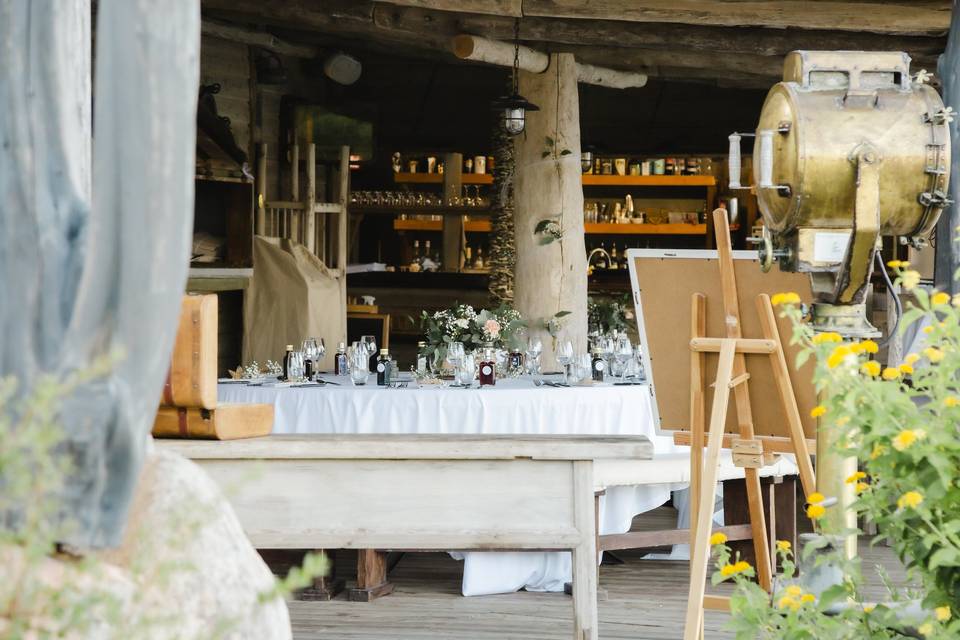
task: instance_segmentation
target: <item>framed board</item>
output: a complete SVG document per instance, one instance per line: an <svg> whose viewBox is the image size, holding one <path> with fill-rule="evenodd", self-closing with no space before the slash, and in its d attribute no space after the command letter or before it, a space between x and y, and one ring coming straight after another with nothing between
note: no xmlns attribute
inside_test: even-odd
<svg viewBox="0 0 960 640"><path fill-rule="evenodd" d="M706 336L711 337L726 337L718 260L716 250L630 249L627 253L639 335L643 351L644 366L650 381L656 423L660 431L690 430L690 354L691 300L694 293L706 295ZM755 299L760 293L796 292L807 305L812 301L811 285L807 274L781 272L778 268L763 274L754 251L733 251L743 338L763 338ZM747 356L751 404L756 435L789 437L789 433L768 357ZM810 417L810 411L818 402L812 383L813 361L808 361L799 371L794 368L799 347L791 345L792 327L789 321L777 317L779 330L804 431L808 438L816 438L816 420ZM717 372L718 354L709 352L705 357L705 373L708 385ZM735 403L730 401L725 431L738 434ZM707 388L706 405L709 409L712 403L712 389Z"/></svg>

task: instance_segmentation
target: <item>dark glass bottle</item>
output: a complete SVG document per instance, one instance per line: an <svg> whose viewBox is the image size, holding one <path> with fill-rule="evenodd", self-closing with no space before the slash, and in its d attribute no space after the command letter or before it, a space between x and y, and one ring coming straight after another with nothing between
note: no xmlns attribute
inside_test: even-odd
<svg viewBox="0 0 960 640"><path fill-rule="evenodd" d="M380 356L377 360L376 364L377 384L379 386L387 386L390 384L391 374L391 364L388 349L385 348L380 350Z"/></svg>
<svg viewBox="0 0 960 640"><path fill-rule="evenodd" d="M335 358L334 369L334 375L339 376L347 375L347 358L346 354L345 343L341 342L339 345Z"/></svg>
<svg viewBox="0 0 960 640"><path fill-rule="evenodd" d="M591 364L592 380L596 382L604 382L606 363L600 354L599 350L594 350Z"/></svg>
<svg viewBox="0 0 960 640"><path fill-rule="evenodd" d="M314 364L312 358L305 356L304 359L304 377L308 380L313 380L314 372Z"/></svg>
<svg viewBox="0 0 960 640"><path fill-rule="evenodd" d="M479 363L479 380L480 386L493 386L496 382L496 351L491 347L484 347L482 357Z"/></svg>
<svg viewBox="0 0 960 640"><path fill-rule="evenodd" d="M290 381L289 370L290 361L293 350L293 345L286 345L285 354L283 358L283 368L282 381Z"/></svg>
<svg viewBox="0 0 960 640"><path fill-rule="evenodd" d="M523 365L523 354L517 349L515 348L510 351L509 356L509 369L513 371L521 369Z"/></svg>

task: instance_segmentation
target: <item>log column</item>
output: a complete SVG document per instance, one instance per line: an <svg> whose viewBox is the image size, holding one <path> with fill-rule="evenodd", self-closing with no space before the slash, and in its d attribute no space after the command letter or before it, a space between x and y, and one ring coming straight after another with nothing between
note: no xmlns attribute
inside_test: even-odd
<svg viewBox="0 0 960 640"><path fill-rule="evenodd" d="M542 365L545 370L555 370L554 341L541 325L561 311L571 312L561 320L561 334L574 341L575 350L585 351L587 347L587 277L583 217L583 198L580 163L580 126L576 61L572 54L551 54L549 67L542 73L519 72L520 93L542 110L527 115L525 132L516 138L515 210L516 243L515 306L531 324L531 335L540 335L544 345ZM542 245L540 235L533 233L540 220L558 216L562 239Z"/></svg>

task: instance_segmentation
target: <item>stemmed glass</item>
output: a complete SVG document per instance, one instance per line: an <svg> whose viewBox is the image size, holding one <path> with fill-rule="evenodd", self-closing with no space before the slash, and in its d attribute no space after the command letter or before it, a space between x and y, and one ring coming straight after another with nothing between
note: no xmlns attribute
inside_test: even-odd
<svg viewBox="0 0 960 640"><path fill-rule="evenodd" d="M535 336L531 336L528 340L525 352L527 369L529 375L535 375L540 373L540 357L543 349L541 339Z"/></svg>
<svg viewBox="0 0 960 640"><path fill-rule="evenodd" d="M449 364L453 368L455 385L459 385L460 375L460 371L465 355L465 350L462 342L453 342L448 345L447 350L446 359Z"/></svg>
<svg viewBox="0 0 960 640"><path fill-rule="evenodd" d="M574 361L574 348L572 342L567 339L559 341L555 354L557 362L563 366L564 370L564 383L569 384L571 375L571 366Z"/></svg>
<svg viewBox="0 0 960 640"><path fill-rule="evenodd" d="M311 367L309 372L305 371L305 377L312 379L315 374L319 372L319 358L320 348L316 338L308 338L303 341L301 350L304 356L306 362L307 360L311 362Z"/></svg>
<svg viewBox="0 0 960 640"><path fill-rule="evenodd" d="M616 338L614 345L614 357L619 367L621 380L625 380L628 368L627 364L633 356L633 348L629 338L626 334L619 334Z"/></svg>
<svg viewBox="0 0 960 640"><path fill-rule="evenodd" d="M372 335L363 335L361 338L361 342L367 351L367 370L368 372L374 368L370 363L373 360L377 353L376 337Z"/></svg>

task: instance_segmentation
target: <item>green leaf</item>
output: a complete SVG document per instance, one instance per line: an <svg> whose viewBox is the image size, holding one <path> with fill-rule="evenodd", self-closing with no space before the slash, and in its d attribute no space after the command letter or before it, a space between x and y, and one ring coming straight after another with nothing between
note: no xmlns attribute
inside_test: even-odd
<svg viewBox="0 0 960 640"><path fill-rule="evenodd" d="M573 312L569 311L560 311L553 315L554 318L561 318L571 314Z"/></svg>
<svg viewBox="0 0 960 640"><path fill-rule="evenodd" d="M563 156L569 155L573 152L572 151L568 149L561 150L560 155Z"/></svg>
<svg viewBox="0 0 960 640"><path fill-rule="evenodd" d="M541 153L541 158L546 158L550 156L551 155L550 151L545 151Z"/></svg>
<svg viewBox="0 0 960 640"><path fill-rule="evenodd" d="M549 147L553 147L555 145L555 141L552 137L548 136L545 136L545 142Z"/></svg>
<svg viewBox="0 0 960 640"><path fill-rule="evenodd" d="M928 569L933 570L939 567L953 567L960 566L960 552L953 548L940 548L931 555L928 562Z"/></svg>
<svg viewBox="0 0 960 640"><path fill-rule="evenodd" d="M798 352L796 359L795 368L800 369L808 360L811 354L811 350L805 349Z"/></svg>

